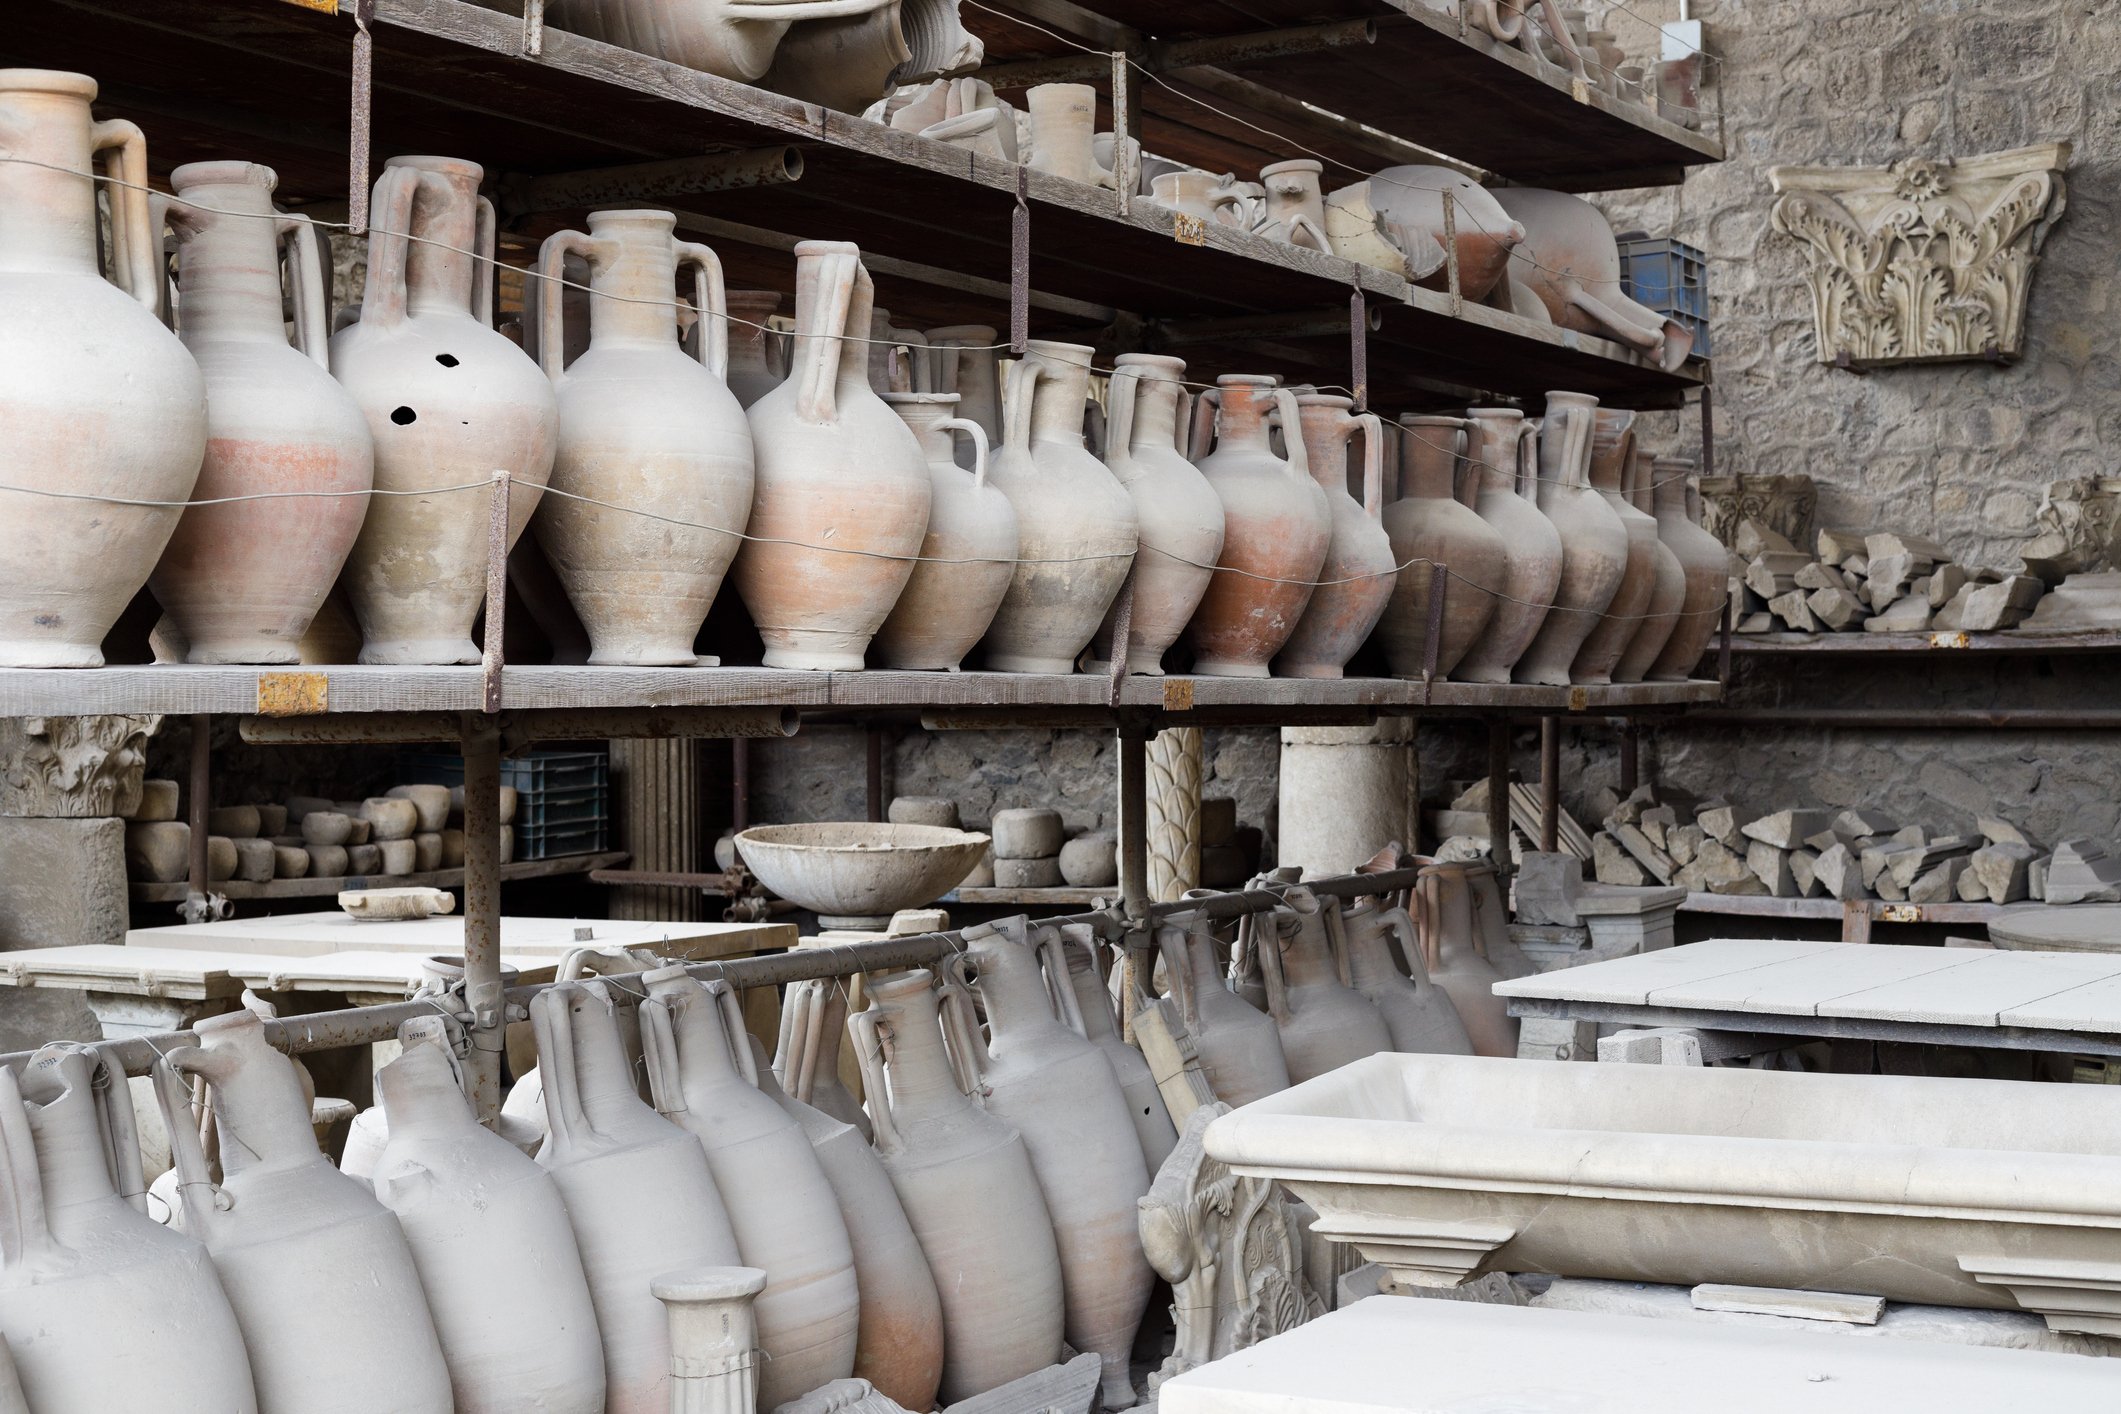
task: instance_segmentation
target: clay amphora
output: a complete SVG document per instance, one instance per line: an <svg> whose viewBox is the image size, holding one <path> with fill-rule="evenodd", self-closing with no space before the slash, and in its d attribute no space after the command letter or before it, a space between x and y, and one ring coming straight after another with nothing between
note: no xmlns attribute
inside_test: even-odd
<svg viewBox="0 0 2121 1414"><path fill-rule="evenodd" d="M1217 1100L1236 1107L1288 1088L1290 1080L1277 1026L1271 1017L1230 990L1217 957L1217 943L1210 920L1195 914L1183 928L1167 925L1159 930L1158 944L1164 958L1166 975L1184 1027Z"/></svg>
<svg viewBox="0 0 2121 1414"><path fill-rule="evenodd" d="M564 1197L594 1304L604 1355L607 1414L665 1414L670 1350L665 1315L648 1286L661 1273L696 1266L737 1266L738 1246L699 1140L651 1111L634 1090L615 1021L608 983L564 982L536 995L531 1004L550 1130L536 1161L550 1173ZM640 1205L653 1199L652 1221Z"/></svg>
<svg viewBox="0 0 2121 1414"><path fill-rule="evenodd" d="M88 1048L61 1043L42 1048L20 1074L0 1066L0 1215L9 1239L0 1252L0 1323L23 1389L39 1414L108 1414L120 1410L181 1409L249 1414L258 1409L241 1332L206 1250L195 1237L161 1226L146 1216L140 1148L132 1102L124 1077Z"/></svg>
<svg viewBox="0 0 2121 1414"><path fill-rule="evenodd" d="M1471 508L1481 480L1461 458L1459 449L1470 425L1456 417L1405 415L1400 419L1403 497L1385 507L1383 520L1397 574L1396 585L1378 630L1392 673L1414 678L1429 670L1428 633L1437 565L1444 568L1442 615L1433 672L1448 677L1488 630L1508 583L1508 551L1499 532Z"/></svg>
<svg viewBox="0 0 2121 1414"><path fill-rule="evenodd" d="M1154 1076L1143 1053L1121 1037L1107 981L1100 970L1094 935L1087 925L1064 925L1061 930L1067 961L1067 995L1054 988L1062 1018L1100 1049L1114 1070L1124 1094L1149 1175L1152 1179L1177 1143L1177 1135Z"/></svg>
<svg viewBox="0 0 2121 1414"><path fill-rule="evenodd" d="M1160 675L1162 657L1181 634L1205 593L1223 544L1223 508L1218 495L1178 446L1184 402L1184 360L1169 356L1133 353L1118 355L1107 393L1106 463L1131 497L1141 527L1130 613L1127 672ZM1116 602L1098 631L1093 659L1109 665L1118 607Z"/></svg>
<svg viewBox="0 0 2121 1414"><path fill-rule="evenodd" d="M1065 1312L1060 1259L1051 1218L1025 1142L1011 1125L988 1113L961 1089L943 1043L938 996L928 971L916 970L868 982L872 1008L850 1018L849 1026L871 1102L878 1154L924 1252L942 1303L945 1360L938 1398L947 1405L1054 1364L1061 1350Z"/></svg>
<svg viewBox="0 0 2121 1414"><path fill-rule="evenodd" d="M1566 193L1532 188L1500 188L1492 195L1509 216L1522 223L1526 238L1510 252L1509 280L1538 297L1557 326L1616 340L1640 351L1668 372L1677 369L1691 350L1692 334L1685 326L1637 303L1623 291L1617 242L1604 214L1586 200Z"/></svg>
<svg viewBox="0 0 2121 1414"><path fill-rule="evenodd" d="M1544 624L1560 581L1564 555L1559 532L1536 504L1536 481L1524 478L1519 447L1529 441L1524 415L1516 409L1478 408L1470 410L1466 423L1468 470L1479 488L1472 503L1479 516L1499 536L1505 554L1501 590L1486 628L1467 650L1452 675L1462 681L1497 683L1510 682L1512 669ZM1411 424L1405 452L1411 468L1423 449L1415 439L1421 435Z"/></svg>
<svg viewBox="0 0 2121 1414"><path fill-rule="evenodd" d="M0 667L100 667L102 639L152 571L180 518L174 507L109 504L98 495L180 503L193 493L206 443L205 386L195 360L154 315L162 286L159 234L151 228L144 138L132 123L91 119L96 83L84 75L33 69L0 69L0 181L0 427L5 427L5 479L9 485L86 499L14 494L0 539ZM96 169L132 186L109 186L113 284L100 270Z"/></svg>
<svg viewBox="0 0 2121 1414"><path fill-rule="evenodd" d="M853 1372L856 1352L858 1299L851 1247L835 1198L799 1125L756 1087L756 1071L735 992L719 981L705 987L680 966L652 970L640 979L650 996L642 1006L642 1032L658 1112L697 1137L704 1148L745 1264L765 1270L768 1281L755 1306L764 1361L760 1379L760 1399L769 1409Z"/></svg>
<svg viewBox="0 0 2121 1414"><path fill-rule="evenodd" d="M1332 253L1414 281L1446 266L1445 254L1437 242L1417 239L1379 213L1376 202L1382 189L1366 179L1331 193L1325 199L1325 225Z"/></svg>
<svg viewBox="0 0 2121 1414"><path fill-rule="evenodd" d="M158 1093L179 1177L185 1230L205 1242L244 1335L261 1414L368 1414L384 1409L414 1414L452 1414L451 1380L410 1249L396 1217L361 1183L338 1172L318 1148L303 1078L294 1062L271 1046L256 1013L241 1011L196 1022L200 1045L173 1050L157 1064ZM186 1076L204 1077L210 1087L223 1179L213 1182L192 1116Z"/></svg>
<svg viewBox="0 0 2121 1414"><path fill-rule="evenodd" d="M999 445L1003 434L1000 353L995 329L989 326L963 325L926 330L935 392L959 394L956 415L981 426L990 449ZM955 445L954 454L960 466L971 468L972 448L968 442Z"/></svg>
<svg viewBox="0 0 2121 1414"><path fill-rule="evenodd" d="M1268 1010L1278 1027L1291 1084L1298 1084L1358 1059L1394 1048L1390 1030L1376 1005L1350 985L1345 957L1326 925L1326 904L1308 889L1292 886L1283 889L1284 906L1256 921L1262 925L1259 955L1266 983Z"/></svg>
<svg viewBox="0 0 2121 1414"><path fill-rule="evenodd" d="M841 1042L845 1035L849 1006L846 986L838 979L813 979L788 985L783 996L778 1051L771 1064L778 1081L794 1099L858 1130L866 1142L871 1133L871 1121L841 1077Z"/></svg>
<svg viewBox="0 0 2121 1414"><path fill-rule="evenodd" d="M1477 1055L1510 1058L1517 1055L1519 1021L1508 1014L1507 1003L1493 994L1492 986L1504 976L1491 962L1476 913L1473 873L1489 866L1441 863L1424 866L1414 892L1421 960L1430 981L1449 996Z"/></svg>
<svg viewBox="0 0 2121 1414"><path fill-rule="evenodd" d="M1397 234L1418 279L1433 288L1448 287L1449 257L1445 247L1444 193L1449 192L1454 206L1452 224L1457 247L1459 288L1466 300L1484 301L1510 268L1510 255L1526 238L1526 230L1487 188L1457 170L1428 164L1386 168L1369 178L1370 201L1386 223Z"/></svg>
<svg viewBox="0 0 2121 1414"><path fill-rule="evenodd" d="M1030 147L1026 166L1084 184L1108 188L1116 186L1112 168L1098 160L1094 147L1098 92L1092 85L1079 83L1047 83L1030 87L1026 94Z"/></svg>
<svg viewBox="0 0 2121 1414"><path fill-rule="evenodd" d="M1332 519L1332 539L1318 578L1320 582L1294 632L1273 664L1278 675L1307 678L1339 678L1346 663L1373 633L1395 591L1398 557L1382 522L1383 424L1374 414L1353 415L1351 398L1307 392L1298 397L1307 468L1325 495ZM1346 490L1349 446L1359 433L1364 445L1363 499L1358 501Z"/></svg>
<svg viewBox="0 0 2121 1414"><path fill-rule="evenodd" d="M328 372L326 291L317 237L307 218L276 213L271 200L277 176L268 168L245 162L207 162L180 166L170 176L179 200L167 203L167 219L177 232L180 335L200 367L208 389L206 454L193 495L199 501L264 493L313 492L325 495L198 506L184 513L148 583L156 599L180 628L192 663L295 663L302 638L334 583L362 525L374 476L372 440L360 410ZM282 317L281 255L284 248L294 316L293 347Z"/></svg>
<svg viewBox="0 0 2121 1414"><path fill-rule="evenodd" d="M1531 644L1512 671L1516 682L1561 686L1571 683L1571 667L1581 646L1598 625L1622 584L1629 559L1628 531L1602 493L1590 487L1588 473L1597 399L1585 394L1549 392L1538 438L1538 505L1561 536L1563 551L1562 573L1554 595L1554 605Z"/></svg>
<svg viewBox="0 0 2121 1414"><path fill-rule="evenodd" d="M738 291L726 292L729 365L725 386L745 410L786 379L783 338L768 327L769 320L779 309L783 297L776 291Z"/></svg>
<svg viewBox="0 0 2121 1414"><path fill-rule="evenodd" d="M1413 919L1405 910L1372 897L1331 910L1329 924L1338 927L1352 985L1375 1005L1385 1020L1392 1039L1392 1049L1400 1052L1473 1055L1472 1043L1449 994L1433 984L1423 967L1420 945ZM1401 958L1406 959L1412 974L1402 969Z"/></svg>
<svg viewBox="0 0 2121 1414"><path fill-rule="evenodd" d="M855 1128L785 1094L752 1038L758 1087L798 1123L834 1194L850 1240L860 1304L855 1374L908 1410L933 1409L943 1369L943 1316L933 1274L878 1154Z"/></svg>
<svg viewBox="0 0 2121 1414"><path fill-rule="evenodd" d="M861 113L901 84L977 69L984 57L984 44L964 28L959 16L959 0L830 0L816 6L820 17L799 22L788 31L761 86L845 113Z"/></svg>
<svg viewBox="0 0 2121 1414"><path fill-rule="evenodd" d="M491 1414L527 1410L564 1414L602 1414L605 1398L603 1357L592 1299L562 1196L549 1173L504 1138L479 1124L465 1096L444 1023L437 1017L408 1023L402 1030L403 1052L376 1074L390 1134L370 1176L377 1197L396 1214L412 1252L449 1371L457 1414Z"/></svg>
<svg viewBox="0 0 2121 1414"><path fill-rule="evenodd" d="M1205 675L1267 677L1270 662L1293 634L1312 597L1333 538L1333 515L1324 491L1309 473L1296 394L1263 376L1221 375L1217 387L1196 400L1191 440L1192 456L1224 505L1225 538L1217 569L1187 632L1196 653L1194 672ZM1279 414L1287 455L1277 455L1270 442L1269 414Z"/></svg>
<svg viewBox="0 0 2121 1414"><path fill-rule="evenodd" d="M1157 175L1151 181L1152 199L1159 204L1206 222L1234 226L1243 224L1244 201L1230 174L1219 175L1189 168Z"/></svg>
<svg viewBox="0 0 2121 1414"><path fill-rule="evenodd" d="M1600 621L1579 650L1569 672L1572 683L1608 683L1623 652L1642 629L1657 582L1659 546L1655 519L1636 508L1624 492L1634 457L1633 412L1598 409L1589 480L1619 519L1629 539L1622 580Z"/></svg>
<svg viewBox="0 0 2121 1414"><path fill-rule="evenodd" d="M1324 252L1332 250L1325 227L1325 210L1320 178L1323 164L1313 159L1294 159L1262 167L1259 174L1267 192L1259 234L1269 239Z"/></svg>
<svg viewBox="0 0 2121 1414"><path fill-rule="evenodd" d="M641 52L711 74L748 83L766 74L790 25L796 21L864 13L893 0L552 0L546 19L555 27Z"/></svg>
<svg viewBox="0 0 2121 1414"><path fill-rule="evenodd" d="M1017 515L1007 496L987 482L989 444L979 423L955 416L958 394L885 394L885 400L920 438L931 479L931 509L927 532L919 552L922 557L874 641L881 667L954 671L987 630L1015 574L1019 539ZM952 432L963 433L975 450L974 467L968 472L954 460Z"/></svg>
<svg viewBox="0 0 2121 1414"><path fill-rule="evenodd" d="M1057 927L1040 928L1035 943L1024 918L966 929L963 961L974 969L991 1037L983 1046L969 1023L956 1035L974 1060L989 1115L1013 1125L1022 1136L1053 1222L1066 1298L1066 1338L1073 1349L1098 1353L1102 1361L1105 1405L1115 1410L1130 1407L1135 1398L1129 1372L1130 1352L1154 1282L1139 1236L1136 1206L1151 1180L1118 1078L1098 1047L1055 1017L1046 977L1066 976Z"/></svg>
<svg viewBox="0 0 2121 1414"><path fill-rule="evenodd" d="M1680 460L1659 458L1653 462L1656 514L1661 538L1679 559L1687 580L1686 595L1671 637L1648 671L1650 681L1683 681L1691 675L1717 633L1729 586L1728 551L1715 536L1701 527L1698 492L1688 479L1694 464Z"/></svg>
<svg viewBox="0 0 2121 1414"><path fill-rule="evenodd" d="M1629 641L1613 671L1613 681L1626 683L1641 682L1666 645L1679 623L1686 596L1687 578L1684 565L1663 539L1661 528L1654 516L1654 469L1652 455L1638 448L1633 455L1625 491L1631 507L1647 519L1652 537L1652 555L1656 576L1652 594L1644 610L1640 629Z"/></svg>
<svg viewBox="0 0 2121 1414"><path fill-rule="evenodd" d="M725 384L728 328L720 260L707 246L673 240L675 218L665 210L611 210L590 213L588 234L562 230L544 240L538 275L553 286L569 253L586 261L591 289L589 346L570 366L562 367L564 300L541 300L541 364L558 392L561 430L550 485L567 494L544 497L534 524L538 541L589 636L593 665L693 666L694 642L734 554L751 505L754 476L751 437L743 409ZM674 294L679 273L691 272L690 297L707 323L698 361L680 349Z"/></svg>
<svg viewBox="0 0 2121 1414"><path fill-rule="evenodd" d="M375 187L368 272L360 319L333 335L331 371L363 411L375 444L375 486L379 492L436 491L434 495L375 496L341 578L363 630L362 663L439 664L478 662L469 629L485 601L491 490L495 470L511 473L509 545L528 523L551 471L558 433L557 401L550 383L519 347L492 328L494 219L491 203L477 194L484 172L476 163L438 157L391 158Z"/></svg>
<svg viewBox="0 0 2121 1414"><path fill-rule="evenodd" d="M986 666L998 671L1070 673L1121 589L1137 549L1140 529L1132 499L1114 475L1084 446L1083 425L1093 350L1088 346L1032 340L1027 356L1011 365L1005 399L1005 440L993 459L989 478L1016 507L1020 563L983 643Z"/></svg>
<svg viewBox="0 0 2121 1414"><path fill-rule="evenodd" d="M735 559L732 578L765 642L765 667L860 670L868 643L904 589L927 528L931 493L926 459L914 434L870 388L866 347L874 290L854 244L808 240L797 246L796 336L789 378L749 408L757 476L747 541Z"/></svg>
<svg viewBox="0 0 2121 1414"><path fill-rule="evenodd" d="M870 385L879 395L929 391L926 337L921 331L894 327L888 310L872 309L866 352Z"/></svg>

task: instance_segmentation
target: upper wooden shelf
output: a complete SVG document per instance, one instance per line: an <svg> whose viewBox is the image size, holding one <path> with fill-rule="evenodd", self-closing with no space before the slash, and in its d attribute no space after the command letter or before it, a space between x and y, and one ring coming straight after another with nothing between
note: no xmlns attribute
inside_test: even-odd
<svg viewBox="0 0 2121 1414"><path fill-rule="evenodd" d="M1730 643L1733 655L1877 657L1909 654L1945 656L1970 652L2053 655L2121 652L2121 631L2049 633L2006 630L1994 632L1967 633L1948 631L1877 634L1865 633L1803 633L1733 634Z"/></svg>
<svg viewBox="0 0 2121 1414"><path fill-rule="evenodd" d="M1372 21L1376 37L1371 44L1281 53L1269 37L1252 57L1217 60L1211 68L1241 81L1235 86L1199 69L1175 68L1143 82L1144 140L1150 150L1214 170L1255 170L1259 162L1312 154L1368 171L1394 160L1395 139L1433 149L1519 184L1582 192L1678 183L1689 166L1724 160L1713 113L1702 116L1708 131L1691 130L1643 104L1576 87L1569 72L1539 61L1417 0L983 0L963 8L965 23L987 43L989 65L1080 55L1074 41L1103 50L1133 43L1225 39L1342 21ZM1385 140L1308 119L1293 106L1305 103L1366 126ZM1300 141L1311 153L1277 146L1260 128ZM1244 83L1266 91L1247 100ZM1353 181L1353 171L1328 178Z"/></svg>
<svg viewBox="0 0 2121 1414"><path fill-rule="evenodd" d="M1132 676L1123 680L1116 704L1104 676L991 673L809 672L758 668L637 668L521 665L503 669L504 711L516 712L675 707L784 707L810 712L951 709L1030 717L1058 708L1093 715L1122 707L1169 711L1299 713L1304 709L1372 709L1387 713L1608 713L1672 708L1717 701L1722 690L1715 681L1572 687L1476 684L1369 678L1323 680ZM324 713L476 713L483 710L482 674L478 667L339 666L289 669L154 665L75 669L0 669L0 716L115 713L200 713L253 715L276 700L322 701ZM293 674L303 679L299 694L286 691Z"/></svg>
<svg viewBox="0 0 2121 1414"><path fill-rule="evenodd" d="M788 144L803 154L800 180L681 200L680 224L721 252L732 288L791 289L793 242L814 237L854 240L871 258L881 304L901 327L1007 323L1011 217L1021 168L559 31L547 30L539 57L523 56L521 20L462 0L376 0L373 123L375 163L395 153L440 153L479 160L494 177L550 174ZM1204 380L1225 372L1279 372L1291 381L1350 384L1349 293L1360 289L1381 327L1367 341L1371 403L1388 412L1465 394L1533 398L1558 387L1589 392L1616 406L1676 406L1707 377L1703 364L1667 375L1620 345L1479 307L1453 314L1449 299L1369 267L1212 225L1200 246L1178 242L1169 210L1141 200L1122 213L1116 193L1030 171L1032 334L1168 349ZM345 210L353 20L289 0L36 0L11 12L0 32L0 64L81 70L101 83L98 115L140 122L157 181L184 161L241 156L275 168L282 204L330 218ZM524 219L502 230L502 258L525 265L544 235L582 217L564 210Z"/></svg>

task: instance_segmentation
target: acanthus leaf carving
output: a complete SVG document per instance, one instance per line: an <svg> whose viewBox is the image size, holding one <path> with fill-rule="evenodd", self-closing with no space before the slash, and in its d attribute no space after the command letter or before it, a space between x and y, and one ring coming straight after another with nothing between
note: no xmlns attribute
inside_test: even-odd
<svg viewBox="0 0 2121 1414"><path fill-rule="evenodd" d="M160 715L78 715L0 718L0 815L54 818L92 818L130 815L139 808L146 757L146 739L160 726Z"/></svg>

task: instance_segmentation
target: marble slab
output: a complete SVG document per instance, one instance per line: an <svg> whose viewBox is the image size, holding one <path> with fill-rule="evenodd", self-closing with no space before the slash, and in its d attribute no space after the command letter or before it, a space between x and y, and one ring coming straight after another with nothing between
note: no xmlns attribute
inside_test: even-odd
<svg viewBox="0 0 2121 1414"><path fill-rule="evenodd" d="M1751 971L1853 945L1806 941L1709 940L1685 946L1659 950L1498 983L1492 988L1496 996L1640 1005L1647 1004L1653 994L1676 985Z"/></svg>
<svg viewBox="0 0 2121 1414"><path fill-rule="evenodd" d="M316 956L342 951L399 952L416 956L461 955L464 921L460 915L389 921L363 920L332 910L129 930L128 946L270 954L283 957ZM654 948L660 955L702 960L795 947L798 931L792 923L672 922L503 916L500 923L503 952L558 955L579 947Z"/></svg>

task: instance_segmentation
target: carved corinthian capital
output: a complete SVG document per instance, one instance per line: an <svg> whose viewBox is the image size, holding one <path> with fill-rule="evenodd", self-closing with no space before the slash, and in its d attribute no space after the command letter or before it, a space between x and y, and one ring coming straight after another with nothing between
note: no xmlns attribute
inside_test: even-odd
<svg viewBox="0 0 2121 1414"><path fill-rule="evenodd" d="M128 815L139 808L144 770L146 740L160 725L159 715L93 715L0 718L0 815L24 817L89 818Z"/></svg>
<svg viewBox="0 0 2121 1414"><path fill-rule="evenodd" d="M1909 158L1886 167L1774 167L1768 175L1778 198L1771 213L1775 228L1804 242L1810 259L1818 360L1851 368L1968 359L2012 360L2021 352L2025 309L2038 251L2066 205L2063 175L2071 154L2070 143L2057 142L1964 159Z"/></svg>

